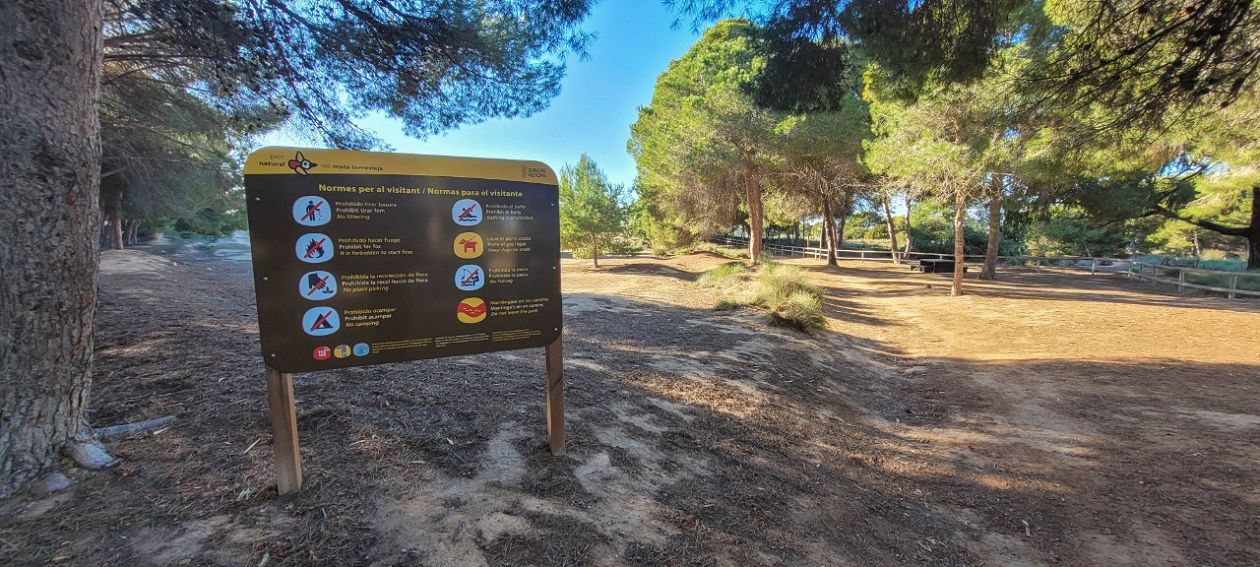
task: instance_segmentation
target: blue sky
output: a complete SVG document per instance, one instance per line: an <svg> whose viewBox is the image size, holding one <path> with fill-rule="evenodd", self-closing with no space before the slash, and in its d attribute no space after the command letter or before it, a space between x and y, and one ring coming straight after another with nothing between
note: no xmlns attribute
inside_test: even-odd
<svg viewBox="0 0 1260 567"><path fill-rule="evenodd" d="M540 160L558 170L567 163L575 163L582 152L588 153L615 183L631 184L635 174L634 161L625 150L630 126L637 117L638 107L649 103L657 76L697 40L686 20L676 30L672 25L676 17L657 0L603 0L597 3L583 28L598 35L589 46L586 60L571 56L560 93L546 110L527 118L492 120L421 140L404 135L398 121L376 114L359 122L377 133L398 152ZM263 139L264 144L305 146L314 143L282 131Z"/></svg>

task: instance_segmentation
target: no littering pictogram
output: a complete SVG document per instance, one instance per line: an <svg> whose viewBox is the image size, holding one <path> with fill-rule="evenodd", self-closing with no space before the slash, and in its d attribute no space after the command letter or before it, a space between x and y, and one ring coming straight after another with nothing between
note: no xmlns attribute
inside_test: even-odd
<svg viewBox="0 0 1260 567"><path fill-rule="evenodd" d="M311 227L324 225L331 220L331 212L329 202L322 197L314 196L308 196L297 199L294 203L292 213L294 219L298 224Z"/></svg>

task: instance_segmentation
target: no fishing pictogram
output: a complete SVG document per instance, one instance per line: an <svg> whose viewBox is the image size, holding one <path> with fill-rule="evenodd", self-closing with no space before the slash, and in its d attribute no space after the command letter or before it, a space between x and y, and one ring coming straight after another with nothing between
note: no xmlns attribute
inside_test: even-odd
<svg viewBox="0 0 1260 567"><path fill-rule="evenodd" d="M454 282L457 288L464 291L474 291L483 287L485 282L483 272L481 267L476 265L465 265L456 271Z"/></svg>

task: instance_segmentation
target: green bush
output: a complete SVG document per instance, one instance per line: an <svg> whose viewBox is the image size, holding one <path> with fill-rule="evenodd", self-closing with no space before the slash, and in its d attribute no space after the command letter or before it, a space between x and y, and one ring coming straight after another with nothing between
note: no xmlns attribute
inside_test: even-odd
<svg viewBox="0 0 1260 567"><path fill-rule="evenodd" d="M628 256L635 255L642 251L644 247L642 241L635 237L626 235L617 235L601 243L599 252L601 257L612 256ZM592 257L593 251L589 243L574 246L570 252L574 258L583 259L588 259Z"/></svg>

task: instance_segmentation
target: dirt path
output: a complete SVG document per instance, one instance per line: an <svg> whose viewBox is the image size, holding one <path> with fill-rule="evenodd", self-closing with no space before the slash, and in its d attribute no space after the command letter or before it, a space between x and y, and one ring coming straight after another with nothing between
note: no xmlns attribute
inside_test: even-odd
<svg viewBox="0 0 1260 567"><path fill-rule="evenodd" d="M240 263L192 259L169 267L150 260L103 274L93 419L99 426L175 413L180 419L168 430L115 443L122 466L80 479L71 492L51 498L22 497L0 505L0 544L14 564L139 565L571 565L1243 565L1260 563L1260 449L1260 314L1253 304L1155 295L1121 280L1020 272L999 283L973 285L970 297L947 298L945 281L867 263L830 271L801 260L828 289L829 332L814 337L771 325L756 311L712 311L716 298L690 281L722 259L690 257L609 261L601 271L567 260L564 273L570 452L564 459L547 456L542 432L541 353L525 351L302 375L296 385L307 481L299 497L278 498L271 487L270 449L248 267Z"/></svg>

